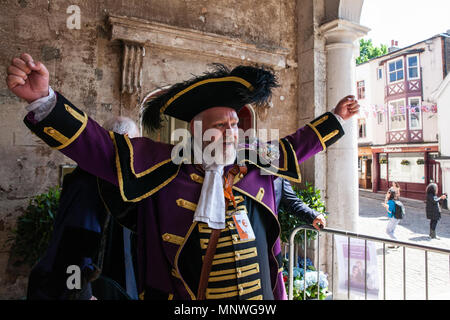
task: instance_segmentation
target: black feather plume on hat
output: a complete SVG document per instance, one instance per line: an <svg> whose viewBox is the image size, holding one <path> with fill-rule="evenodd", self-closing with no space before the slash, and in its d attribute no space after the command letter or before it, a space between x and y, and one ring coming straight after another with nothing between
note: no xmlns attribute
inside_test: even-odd
<svg viewBox="0 0 450 320"><path fill-rule="evenodd" d="M206 72L202 75L183 82L177 83L168 88L163 90L146 101L141 111L142 123L145 129L154 130L161 128L161 124L163 120L162 115L165 114L188 122L201 112L209 108L220 106L229 107L235 109L237 113L245 104L264 105L270 101L273 88L278 87L277 80L272 70L262 67L238 66L230 71L226 66L216 63L213 64L214 70L210 72Z"/></svg>
<svg viewBox="0 0 450 320"><path fill-rule="evenodd" d="M245 105L246 104L254 104L257 106L262 106L270 102L272 92L272 88L279 87L277 80L272 70L263 68L264 67L258 68L247 66L238 66L232 70L230 74L232 76L237 76L245 79L252 84L254 90L243 90L245 89L238 90Z"/></svg>

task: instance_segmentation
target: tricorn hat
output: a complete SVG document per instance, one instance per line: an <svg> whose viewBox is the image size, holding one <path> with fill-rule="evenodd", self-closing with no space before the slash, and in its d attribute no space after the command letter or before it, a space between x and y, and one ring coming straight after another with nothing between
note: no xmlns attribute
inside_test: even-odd
<svg viewBox="0 0 450 320"><path fill-rule="evenodd" d="M278 86L276 77L272 71L262 67L238 66L231 71L225 66L221 64L214 64L214 70L201 76L195 77L187 81L175 84L156 95L144 103L142 113L142 121L143 125L146 129L155 130L160 128L163 114L185 121L189 122L198 114L203 111L213 107L229 107L235 109L237 113L244 105L249 104L263 105L270 100L272 89Z"/></svg>

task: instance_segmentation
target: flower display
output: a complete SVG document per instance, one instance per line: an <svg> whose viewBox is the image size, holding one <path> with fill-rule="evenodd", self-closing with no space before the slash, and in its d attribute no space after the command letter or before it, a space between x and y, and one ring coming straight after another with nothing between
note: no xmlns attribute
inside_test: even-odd
<svg viewBox="0 0 450 320"><path fill-rule="evenodd" d="M327 295L328 283L328 278L326 274L321 271L317 272L317 271L313 265L311 260L307 258L306 263L306 274L303 266L304 262L304 258L299 257L297 266L293 268L293 300L303 300L305 294L307 299L317 299L321 300L325 299ZM288 269L285 265L283 272L283 278L287 292L288 290L289 283L288 278ZM319 297L316 296L319 292ZM306 291L304 290L306 285Z"/></svg>
<svg viewBox="0 0 450 320"><path fill-rule="evenodd" d="M409 165L410 163L410 161L405 159L401 161L400 164L403 165Z"/></svg>

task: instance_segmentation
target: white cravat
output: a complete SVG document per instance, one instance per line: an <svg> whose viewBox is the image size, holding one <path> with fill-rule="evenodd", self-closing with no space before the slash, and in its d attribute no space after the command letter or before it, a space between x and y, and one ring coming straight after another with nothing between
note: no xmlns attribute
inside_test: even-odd
<svg viewBox="0 0 450 320"><path fill-rule="evenodd" d="M200 197L197 206L194 216L194 221L206 222L210 228L217 229L221 229L225 228L225 203L222 178L224 167L223 165L212 164L204 166L205 175Z"/></svg>
<svg viewBox="0 0 450 320"><path fill-rule="evenodd" d="M225 204L223 184L223 180L222 178L224 169L224 165L220 165L215 163L208 164L201 160L202 166L205 171L205 175L200 196L194 216L194 221L197 221L207 223L210 228L217 229L221 229L225 228ZM193 146L197 152L194 152L194 157L198 160L197 158L202 155L201 149L194 141ZM198 164L200 161L196 161Z"/></svg>

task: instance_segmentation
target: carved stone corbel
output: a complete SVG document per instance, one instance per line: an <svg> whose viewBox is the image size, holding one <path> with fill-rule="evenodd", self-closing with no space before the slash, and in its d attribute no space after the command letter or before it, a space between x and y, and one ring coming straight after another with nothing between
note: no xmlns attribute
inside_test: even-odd
<svg viewBox="0 0 450 320"><path fill-rule="evenodd" d="M143 61L145 54L145 48L143 44L123 41L123 49L122 72L122 86L121 91L122 93L135 94L140 92L142 85L142 79Z"/></svg>

